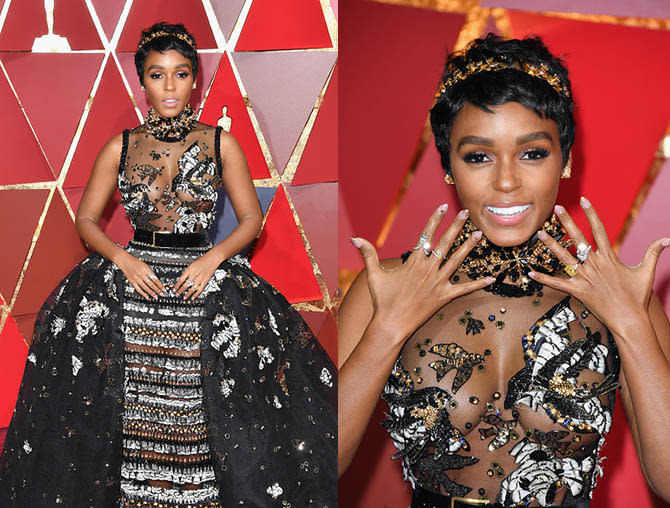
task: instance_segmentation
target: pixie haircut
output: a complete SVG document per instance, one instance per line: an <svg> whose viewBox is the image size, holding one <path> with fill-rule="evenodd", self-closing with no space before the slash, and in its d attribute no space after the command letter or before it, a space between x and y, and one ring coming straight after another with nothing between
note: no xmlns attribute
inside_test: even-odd
<svg viewBox="0 0 670 508"><path fill-rule="evenodd" d="M175 50L191 61L192 69L194 80L197 76L198 68L198 59L195 40L192 34L187 31L183 24L168 24L164 22L160 22L153 25L142 32L135 56L135 60L136 68L141 85L144 85L144 64L147 57L152 50L162 53L171 50ZM146 39L159 32L165 32L165 35L155 36L143 44L142 42ZM177 36L176 34L189 40L192 45Z"/></svg>
<svg viewBox="0 0 670 508"><path fill-rule="evenodd" d="M507 40L490 33L484 39L475 39L464 51L453 53L448 56L442 77L442 84L457 71L465 72L467 65L489 59L538 66L545 64L551 74L559 77L567 94L557 92L545 79L532 76L519 69L514 68L477 72L447 88L439 97L430 112L430 120L444 171L451 176L450 155L450 132L455 118L466 102L490 113L489 107L516 102L533 111L542 118L553 120L557 125L563 161L567 162L575 135L572 94L567 70L561 59L553 56L539 37Z"/></svg>

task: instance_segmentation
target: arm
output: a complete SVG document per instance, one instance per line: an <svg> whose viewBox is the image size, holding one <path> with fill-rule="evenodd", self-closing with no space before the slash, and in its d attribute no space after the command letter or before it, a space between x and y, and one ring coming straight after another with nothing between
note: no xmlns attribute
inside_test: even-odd
<svg viewBox="0 0 670 508"><path fill-rule="evenodd" d="M351 241L360 248L367 269L359 275L343 302L339 314L339 354L340 366L338 378L338 470L340 475L346 470L355 454L389 374L407 338L439 309L455 298L492 284L493 278L487 278L453 285L449 279L481 237L481 232L476 232L447 260L432 253L427 256L421 248L415 249L404 264L397 260L390 260L380 264L374 247L367 241L358 238ZM467 213L460 213L437 244L434 252L448 252L467 218ZM443 205L431 216L422 234L429 242L447 210Z"/></svg>
<svg viewBox="0 0 670 508"><path fill-rule="evenodd" d="M628 418L640 464L648 484L658 495L666 500L670 500L670 490L667 484L668 472L667 445L664 437L670 434L670 420L662 416L670 401L670 324L663 308L657 296L653 293L648 312L631 318L630 329L621 332L633 340L626 341L623 336L614 335L620 350L622 368L620 379L622 387L620 393L622 402ZM653 386L649 385L653 378Z"/></svg>
<svg viewBox="0 0 670 508"><path fill-rule="evenodd" d="M251 242L259 233L262 223L262 214L253 183L243 151L233 136L221 129L220 140L221 159L223 167L222 172L222 183L234 209L239 225L224 239L205 254L186 268L175 284L175 291L186 299L190 298L194 299L198 297L217 268L221 263L241 250ZM189 280L193 281L196 285L189 287L185 284Z"/></svg>
<svg viewBox="0 0 670 508"><path fill-rule="evenodd" d="M670 239L658 239L649 246L640 264L632 268L620 262L610 244L604 227L593 207L586 199L582 198L582 207L589 221L597 247L581 264L567 251L546 235L537 234L565 265L571 264L578 267L575 276L567 280L531 272L530 276L539 282L577 297L611 331L619 351L621 360L621 398L629 420L639 460L648 483L664 500L670 500L670 456L667 452L666 437L670 431L670 421L665 417L666 408L670 406L670 363L667 358L670 347L670 326L660 303L652 290L656 265L661 252L670 245ZM578 244L586 243L584 236L563 207L556 207L556 212L571 238Z"/></svg>

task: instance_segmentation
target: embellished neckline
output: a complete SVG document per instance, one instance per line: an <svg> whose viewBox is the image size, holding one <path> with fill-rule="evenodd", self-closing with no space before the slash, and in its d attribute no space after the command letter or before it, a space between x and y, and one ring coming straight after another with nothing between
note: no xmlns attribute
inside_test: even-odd
<svg viewBox="0 0 670 508"><path fill-rule="evenodd" d="M168 118L160 116L152 107L144 120L144 124L151 135L155 138L160 141L174 142L181 141L194 129L196 123L195 112L188 104L179 114L174 117Z"/></svg>
<svg viewBox="0 0 670 508"><path fill-rule="evenodd" d="M484 237L477 244L468 255L458 270L464 272L473 280L488 276L495 276L495 282L484 289L496 295L512 297L530 296L534 294L541 296L542 284L528 277L528 272L533 271L553 275L563 268L563 264L538 237L537 233L521 245L509 247L502 247L494 244ZM566 238L566 231L553 213L543 224L543 230L556 240L565 248L572 245L572 241ZM468 218L452 247L451 254L464 243L477 228Z"/></svg>

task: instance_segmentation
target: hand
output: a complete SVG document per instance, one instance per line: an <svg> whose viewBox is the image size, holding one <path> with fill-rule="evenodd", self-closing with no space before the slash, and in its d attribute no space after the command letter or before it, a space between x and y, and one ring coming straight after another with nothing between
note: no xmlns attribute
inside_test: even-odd
<svg viewBox="0 0 670 508"><path fill-rule="evenodd" d="M157 300L159 294L162 294L165 288L163 284L153 272L149 265L130 254L125 251L125 255L116 263L124 274L127 280L140 295L146 299L152 298Z"/></svg>
<svg viewBox="0 0 670 508"><path fill-rule="evenodd" d="M352 243L359 248L364 259L367 271L367 281L372 300L374 315L392 329L403 341L423 323L442 307L453 299L489 285L495 280L491 277L457 284L450 283L450 278L462 263L466 256L481 238L481 232L477 231L447 260L443 254L449 252L453 243L468 217L467 209L460 212L437 244L435 250L429 251L432 238L447 209L446 204L439 207L431 216L421 234L420 241L422 245L417 245L404 264L393 269L385 269L380 264L377 252L369 241L359 238L352 238Z"/></svg>
<svg viewBox="0 0 670 508"><path fill-rule="evenodd" d="M190 298L193 302L202 292L219 265L218 260L208 253L199 258L186 267L175 283L174 288L175 292L186 300Z"/></svg>
<svg viewBox="0 0 670 508"><path fill-rule="evenodd" d="M543 284L572 295L586 305L589 310L615 334L625 336L624 331L636 326L634 320L646 314L651 296L657 262L661 251L670 244L670 238L661 238L651 243L647 249L640 264L634 267L627 266L619 260L610 243L604 227L592 205L586 198L582 197L580 202L589 222L596 244L596 251L590 251L585 261L581 264L571 253L543 231L538 232L539 237L563 264L576 266L576 274L568 279L549 276L536 272L528 273L532 278ZM588 245L583 234L563 207L556 205L555 212L569 235L577 245L581 244Z"/></svg>

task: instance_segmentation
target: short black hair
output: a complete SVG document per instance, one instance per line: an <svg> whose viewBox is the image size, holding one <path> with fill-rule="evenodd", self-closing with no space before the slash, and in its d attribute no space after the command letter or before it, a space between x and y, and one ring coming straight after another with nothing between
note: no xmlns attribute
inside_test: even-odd
<svg viewBox="0 0 670 508"><path fill-rule="evenodd" d="M540 117L556 121L563 160L566 164L575 138L574 106L568 72L564 63L561 59L552 55L539 37L506 40L490 32L485 38L472 41L465 50L450 54L447 59L441 80L442 84L456 72L465 72L467 65L474 62L483 62L488 59L538 66L545 64L550 73L559 77L563 88L567 91L567 95L556 90L544 79L532 76L519 69L513 68L478 72L445 88L430 112L430 120L444 171L451 176L450 155L450 132L455 118L466 102L490 112L489 106L496 106L509 102L516 102L532 110Z"/></svg>
<svg viewBox="0 0 670 508"><path fill-rule="evenodd" d="M147 57L152 50L162 53L174 49L191 61L194 80L197 76L198 68L198 59L195 38L186 29L183 24L170 24L163 22L159 22L144 30L143 31L138 44L138 48L135 54L135 62L138 75L141 85L144 85L144 64ZM166 32L165 35L156 36L142 45L142 41L158 32ZM190 41L192 45L177 36L171 34L179 34Z"/></svg>

